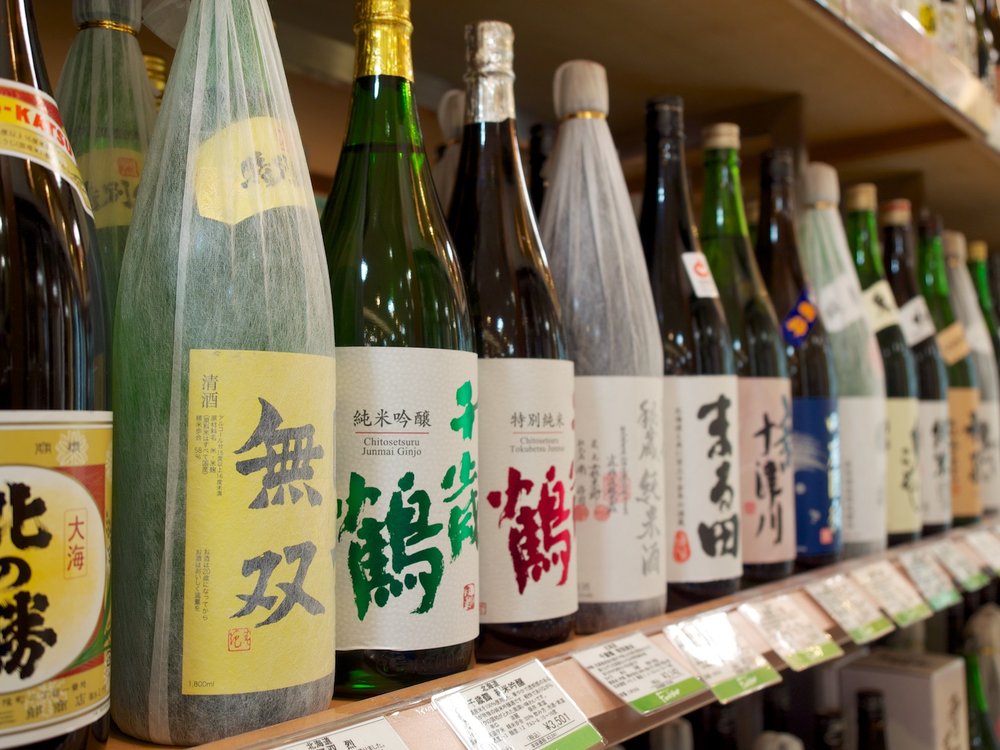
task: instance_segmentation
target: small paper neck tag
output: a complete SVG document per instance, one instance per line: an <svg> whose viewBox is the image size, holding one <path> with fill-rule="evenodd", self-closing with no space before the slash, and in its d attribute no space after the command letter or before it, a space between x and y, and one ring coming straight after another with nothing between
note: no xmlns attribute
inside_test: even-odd
<svg viewBox="0 0 1000 750"><path fill-rule="evenodd" d="M706 257L702 252L684 252L681 256L689 281L696 296L702 298L717 298L719 294Z"/></svg>

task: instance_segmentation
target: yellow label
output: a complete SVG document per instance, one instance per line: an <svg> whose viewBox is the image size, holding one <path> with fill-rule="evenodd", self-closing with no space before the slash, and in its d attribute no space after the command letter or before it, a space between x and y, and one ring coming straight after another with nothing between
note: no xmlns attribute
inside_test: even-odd
<svg viewBox="0 0 1000 750"><path fill-rule="evenodd" d="M888 419L887 440L887 516L889 533L908 533L919 530L922 525L922 502L917 447L918 421L919 417L918 402L916 398L888 398L886 402Z"/></svg>
<svg viewBox="0 0 1000 750"><path fill-rule="evenodd" d="M296 174L297 159L288 153L288 136L278 121L267 117L254 117L230 125L202 143L196 156L195 191L199 213L204 217L232 225L270 209L291 206L309 206L313 203L312 193L303 182L304 176Z"/></svg>
<svg viewBox="0 0 1000 750"><path fill-rule="evenodd" d="M138 150L111 148L107 149L95 149L79 156L78 162L93 209L97 229L130 225L143 164L143 155Z"/></svg>
<svg viewBox="0 0 1000 750"><path fill-rule="evenodd" d="M977 388L950 388L948 401L952 443L952 517L979 517L984 509L977 469L980 443L977 427L977 414L980 402L980 394Z"/></svg>
<svg viewBox="0 0 1000 750"><path fill-rule="evenodd" d="M68 732L108 703L108 630L110 619L104 603L109 583L111 412L0 411L0 618L0 745L8 746L6 737L30 732L35 740Z"/></svg>
<svg viewBox="0 0 1000 750"><path fill-rule="evenodd" d="M20 157L44 166L69 183L77 192L85 210L92 214L90 203L79 171L70 142L63 125L57 104L53 98L37 89L11 80L0 79L0 153Z"/></svg>
<svg viewBox="0 0 1000 750"><path fill-rule="evenodd" d="M966 337L964 327L961 322L957 321L937 333L936 340L943 359L947 365L951 365L966 357L972 351Z"/></svg>
<svg viewBox="0 0 1000 750"><path fill-rule="evenodd" d="M188 395L186 524L182 693L198 695L222 695L277 689L308 683L332 674L334 654L334 548L337 499L334 490L334 434L335 376L333 357L261 351L191 350Z"/></svg>

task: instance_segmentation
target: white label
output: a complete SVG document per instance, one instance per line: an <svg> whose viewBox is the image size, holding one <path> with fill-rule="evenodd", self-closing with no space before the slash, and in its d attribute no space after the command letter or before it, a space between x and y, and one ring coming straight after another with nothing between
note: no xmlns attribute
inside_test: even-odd
<svg viewBox="0 0 1000 750"><path fill-rule="evenodd" d="M792 412L790 380L782 378L750 378L738 378L739 421L740 495L741 499L743 558L745 564L775 563L794 559L796 550L794 471L791 454Z"/></svg>
<svg viewBox="0 0 1000 750"><path fill-rule="evenodd" d="M469 750L534 750L568 748L588 748L602 742L601 736L562 688L540 662L533 660L521 666L474 684L436 695L431 699L434 705Z"/></svg>
<svg viewBox="0 0 1000 750"><path fill-rule="evenodd" d="M976 411L979 436L979 451L976 463L976 469L984 508L987 512L1000 510L1000 404L995 401L980 401ZM990 363L994 362L991 356Z"/></svg>
<svg viewBox="0 0 1000 750"><path fill-rule="evenodd" d="M922 525L921 510L920 472L916 444L919 416L918 399L890 398L886 401L888 421L887 446L887 481L888 533L907 533L919 531Z"/></svg>
<svg viewBox="0 0 1000 750"><path fill-rule="evenodd" d="M315 738L281 746L278 750L339 750L343 748L356 748L356 750L408 750L406 745L384 717L319 736Z"/></svg>
<svg viewBox="0 0 1000 750"><path fill-rule="evenodd" d="M967 591L974 591L980 589L988 583L989 579L981 569L979 564L963 546L956 543L952 540L946 539L933 547L933 553L956 582Z"/></svg>
<svg viewBox="0 0 1000 750"><path fill-rule="evenodd" d="M474 353L417 348L337 347L337 491L340 510L337 552L337 650L379 649L404 650L435 648L474 640L478 633L478 551L475 540L478 456L477 359Z"/></svg>
<svg viewBox="0 0 1000 750"><path fill-rule="evenodd" d="M841 484L843 535L845 543L853 544L874 543L884 546L887 532L886 493L887 462L886 441L886 399L871 397L840 397L838 401L841 435Z"/></svg>
<svg viewBox="0 0 1000 750"><path fill-rule="evenodd" d="M887 281L881 280L876 282L863 291L864 307L872 330L876 333L892 325L898 325L900 321L899 312L890 286Z"/></svg>
<svg viewBox="0 0 1000 750"><path fill-rule="evenodd" d="M737 381L736 376L669 376L664 378L663 407L666 462L667 532L671 552L668 567L668 581L696 583L736 578L742 575L740 544L739 439Z"/></svg>
<svg viewBox="0 0 1000 750"><path fill-rule="evenodd" d="M892 621L883 615L852 579L842 574L838 574L821 581L807 585L806 590L823 608L836 623L858 644L869 642L895 629Z"/></svg>
<svg viewBox="0 0 1000 750"><path fill-rule="evenodd" d="M705 684L655 645L644 634L637 633L573 654L573 658L623 701L642 713L647 713L672 704L706 688Z"/></svg>
<svg viewBox="0 0 1000 750"><path fill-rule="evenodd" d="M950 525L952 517L951 458L951 432L948 402L920 400L918 406L918 448L920 475L920 490L922 501L923 526Z"/></svg>
<svg viewBox="0 0 1000 750"><path fill-rule="evenodd" d="M965 329L965 333L966 339L972 351L994 357L992 342L987 328L981 316L975 316L972 324Z"/></svg>
<svg viewBox="0 0 1000 750"><path fill-rule="evenodd" d="M479 443L482 460L479 469L480 622L487 623L517 623L567 616L577 610L576 550L573 520L573 364L568 361L531 359L480 359L479 364Z"/></svg>
<svg viewBox="0 0 1000 750"><path fill-rule="evenodd" d="M907 346L912 347L935 335L936 331L932 317L924 297L919 294L913 297L899 308L899 321Z"/></svg>
<svg viewBox="0 0 1000 750"><path fill-rule="evenodd" d="M717 298L719 294L706 257L700 252L683 252L681 257L693 290L696 296L702 298Z"/></svg>
<svg viewBox="0 0 1000 750"><path fill-rule="evenodd" d="M991 531L980 530L969 533L966 537L967 544L974 549L996 573L1000 573L1000 540Z"/></svg>
<svg viewBox="0 0 1000 750"><path fill-rule="evenodd" d="M829 333L835 333L845 329L860 319L864 314L862 304L860 286L856 275L852 270L843 273L828 284L818 290L816 297L824 325Z"/></svg>
<svg viewBox="0 0 1000 750"><path fill-rule="evenodd" d="M814 665L843 655L842 649L798 607L789 595L781 595L768 600L750 602L740 606L739 611L752 623L780 657L796 672Z"/></svg>
<svg viewBox="0 0 1000 750"><path fill-rule="evenodd" d="M663 391L662 378L629 376L577 377L576 381L576 476L574 513L579 548L585 552L578 555L579 601L589 603L644 600L663 596L666 584L666 558L662 403Z"/></svg>
<svg viewBox="0 0 1000 750"><path fill-rule="evenodd" d="M938 611L957 603L961 598L949 577L936 561L928 547L902 553L899 559L910 578L934 610Z"/></svg>
<svg viewBox="0 0 1000 750"><path fill-rule="evenodd" d="M901 627L905 627L915 622L929 617L932 613L930 608L923 600L920 595L890 561L884 560L853 571L852 575L865 591L869 592L879 604L893 619Z"/></svg>

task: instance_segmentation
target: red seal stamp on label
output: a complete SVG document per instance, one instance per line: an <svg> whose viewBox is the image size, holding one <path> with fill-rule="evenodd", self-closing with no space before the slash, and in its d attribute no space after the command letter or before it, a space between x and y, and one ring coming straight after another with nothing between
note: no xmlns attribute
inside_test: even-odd
<svg viewBox="0 0 1000 750"><path fill-rule="evenodd" d="M251 631L247 628L231 628L228 634L228 650L231 652L250 651L252 647L252 640Z"/></svg>
<svg viewBox="0 0 1000 750"><path fill-rule="evenodd" d="M470 611L474 610L476 607L476 603L475 584L465 584L463 591L463 605L465 610Z"/></svg>

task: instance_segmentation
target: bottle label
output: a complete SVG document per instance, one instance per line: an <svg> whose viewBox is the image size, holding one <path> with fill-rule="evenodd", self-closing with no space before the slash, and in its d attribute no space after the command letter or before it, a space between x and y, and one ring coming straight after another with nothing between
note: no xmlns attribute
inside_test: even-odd
<svg viewBox="0 0 1000 750"><path fill-rule="evenodd" d="M418 348L338 347L337 432L338 561L337 566L337 650L413 650L444 647L473 641L478 634L478 578L479 560L477 523L478 471L478 359L473 352Z"/></svg>
<svg viewBox="0 0 1000 750"><path fill-rule="evenodd" d="M666 461L667 535L670 546L670 557L667 570L669 582L699 583L737 578L742 575L741 535L740 528L738 389L736 376L667 376L663 384L663 413Z"/></svg>
<svg viewBox="0 0 1000 750"><path fill-rule="evenodd" d="M917 446L919 457L923 526L950 525L952 519L951 440L948 400L920 400L918 406L919 429Z"/></svg>
<svg viewBox="0 0 1000 750"><path fill-rule="evenodd" d="M892 290L887 281L879 280L864 290L862 296L866 313L873 332L877 333L886 328L900 323L900 318Z"/></svg>
<svg viewBox="0 0 1000 750"><path fill-rule="evenodd" d="M978 469L980 450L980 438L978 424L978 416L980 408L980 394L978 388L949 388L949 417L951 441L951 491L952 501L951 514L954 518L982 516L983 498Z"/></svg>
<svg viewBox="0 0 1000 750"><path fill-rule="evenodd" d="M698 298L719 298L718 289L708 263L706 256L700 252L683 252L681 256L692 289Z"/></svg>
<svg viewBox="0 0 1000 750"><path fill-rule="evenodd" d="M918 294L909 300L899 308L899 322L907 346L912 347L935 335L935 326L925 299Z"/></svg>
<svg viewBox="0 0 1000 750"><path fill-rule="evenodd" d="M841 487L844 542L850 544L873 544L884 546L887 526L886 499L887 458L886 445L887 418L886 400L880 397L839 397L838 402L841 436Z"/></svg>
<svg viewBox="0 0 1000 750"><path fill-rule="evenodd" d="M793 434L792 439L794 472L797 554L806 556L831 554L839 550L842 524L840 454L840 427L836 399L802 398L793 400Z"/></svg>
<svg viewBox="0 0 1000 750"><path fill-rule="evenodd" d="M963 323L956 321L937 333L936 340L939 350L945 363L950 366L963 359L970 354L971 348L966 337Z"/></svg>
<svg viewBox="0 0 1000 750"><path fill-rule="evenodd" d="M918 432L919 412L918 401L914 398L887 398L888 429L886 442L888 461L887 486L888 534L918 532L922 528L920 474L916 442Z"/></svg>
<svg viewBox="0 0 1000 750"><path fill-rule="evenodd" d="M536 621L569 615L577 610L576 552L572 517L574 466L573 397L574 363L553 359L479 359L479 446L481 454L489 459L480 465L478 517L480 556L480 621L484 623L514 623Z"/></svg>
<svg viewBox="0 0 1000 750"><path fill-rule="evenodd" d="M979 437L979 451L976 464L979 483L983 500L983 509L987 512L1000 510L1000 403L982 400L977 410L977 430Z"/></svg>
<svg viewBox="0 0 1000 750"><path fill-rule="evenodd" d="M301 685L330 675L333 669L334 632L333 561L336 498L334 494L334 358L279 352L191 349L188 393L183 647L181 692L185 695L230 695Z"/></svg>
<svg viewBox="0 0 1000 750"><path fill-rule="evenodd" d="M787 378L757 377L742 377L738 379L740 487L742 519L743 560L745 564L775 563L794 559L796 542L792 448L792 404L790 382Z"/></svg>
<svg viewBox="0 0 1000 750"><path fill-rule="evenodd" d="M808 289L802 291L797 301L782 322L782 332L785 342L797 348L801 346L814 326L818 316L816 307L811 299Z"/></svg>
<svg viewBox="0 0 1000 750"><path fill-rule="evenodd" d="M835 333L845 329L861 318L863 314L863 310L860 289L856 274L852 271L846 271L818 290L817 297L817 302L822 315L825 328L830 333Z"/></svg>
<svg viewBox="0 0 1000 750"><path fill-rule="evenodd" d="M580 603L595 603L644 600L664 596L667 570L665 530L663 428L662 417L663 377L613 376L577 376L575 380L576 400L576 475L574 512L578 544L586 553L578 556L579 594Z"/></svg>
<svg viewBox="0 0 1000 750"><path fill-rule="evenodd" d="M0 154L26 159L52 171L57 176L67 181L77 194L85 211L92 215L91 204L77 165L72 147L66 133L56 101L52 97L36 88L8 79L0 79Z"/></svg>
<svg viewBox="0 0 1000 750"><path fill-rule="evenodd" d="M93 209L95 225L98 229L113 227L128 227L131 222L144 158L142 153L133 149L109 148L94 149L78 156L78 162Z"/></svg>
<svg viewBox="0 0 1000 750"><path fill-rule="evenodd" d="M289 137L278 119L267 117L252 117L231 124L203 142L198 148L195 165L194 189L199 213L206 218L232 225L270 209L282 207L307 207L314 203L304 175L297 174L298 160L289 151Z"/></svg>
<svg viewBox="0 0 1000 750"><path fill-rule="evenodd" d="M91 723L107 711L110 662L108 658L110 613L105 603L109 587L112 417L110 412L41 411L0 411L0 551L5 589L0 597L0 688L4 709L0 714L0 744L11 746L10 736L32 742L68 732Z"/></svg>

